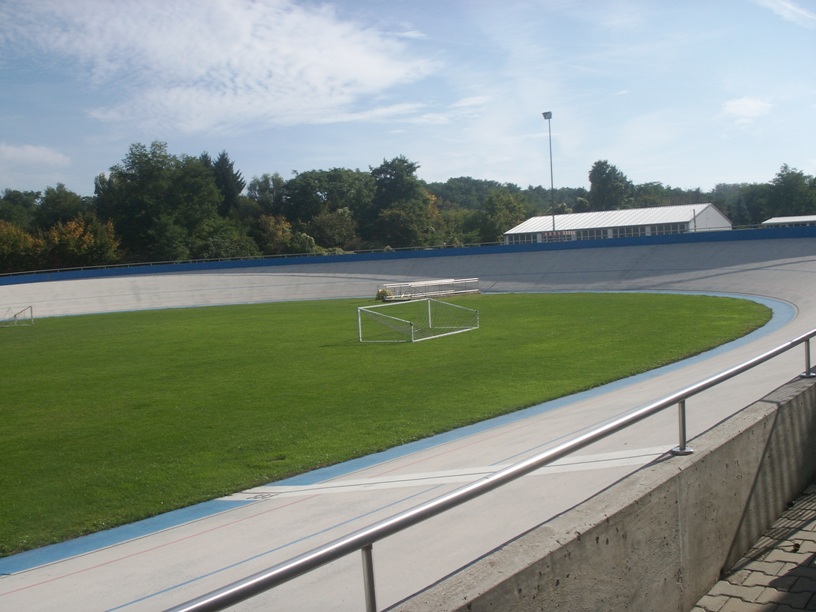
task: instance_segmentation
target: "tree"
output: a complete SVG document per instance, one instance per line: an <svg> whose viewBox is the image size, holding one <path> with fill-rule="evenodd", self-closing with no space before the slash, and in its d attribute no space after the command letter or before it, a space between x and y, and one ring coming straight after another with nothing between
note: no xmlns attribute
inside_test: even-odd
<svg viewBox="0 0 816 612"><path fill-rule="evenodd" d="M492 191L508 188L495 181L474 179L470 177L449 178L445 183L434 183L427 185L427 189L440 200L440 208L457 207L475 210L481 210L485 201Z"/></svg>
<svg viewBox="0 0 816 612"><path fill-rule="evenodd" d="M51 268L82 267L112 263L117 260L118 241L111 222L101 223L94 216L89 220L74 218L64 222L58 221L44 233L42 258L46 267Z"/></svg>
<svg viewBox="0 0 816 612"><path fill-rule="evenodd" d="M382 164L376 168L371 169L371 174L375 181L375 191L373 204L378 211L383 210L400 201L408 201L417 199L423 195L424 190L421 181L415 176L420 164L412 162L403 156L399 156L389 161L384 160Z"/></svg>
<svg viewBox="0 0 816 612"><path fill-rule="evenodd" d="M230 220L221 218L211 218L197 226L192 236L191 256L195 259L214 259L248 257L258 256L260 252L255 242L245 234L240 226Z"/></svg>
<svg viewBox="0 0 816 612"><path fill-rule="evenodd" d="M0 219L0 273L17 272L35 270L41 267L40 260L40 255L42 248L42 241L11 222Z"/></svg>
<svg viewBox="0 0 816 612"><path fill-rule="evenodd" d="M222 151L214 162L210 167L215 180L215 184L221 195L221 203L219 204L218 211L220 215L226 217L237 206L239 197L246 186L246 182L243 178L240 172L234 169L234 164L227 155L226 151Z"/></svg>
<svg viewBox="0 0 816 612"><path fill-rule="evenodd" d="M480 224L483 213L480 211L454 207L446 207L440 209L441 221L441 238L437 244L460 246L468 244L475 244L482 241Z"/></svg>
<svg viewBox="0 0 816 612"><path fill-rule="evenodd" d="M435 242L436 227L442 223L435 200L415 175L419 165L402 156L386 161L378 167L371 170L375 185L374 195L369 206L359 211L358 220L362 237L377 244L395 246L415 246Z"/></svg>
<svg viewBox="0 0 816 612"><path fill-rule="evenodd" d="M327 171L313 171L298 173L285 184L282 210L287 219L294 224L306 227L316 218L344 209L349 211L356 220L370 208L376 185L371 175L357 170L335 168Z"/></svg>
<svg viewBox="0 0 816 612"><path fill-rule="evenodd" d="M816 214L816 178L807 176L802 172L791 168L785 163L772 181L767 197L767 208L766 213L768 217L809 215Z"/></svg>
<svg viewBox="0 0 816 612"><path fill-rule="evenodd" d="M348 208L341 208L334 211L322 213L312 218L308 225L308 232L314 239L317 244L323 247L331 248L354 249L357 241L356 222Z"/></svg>
<svg viewBox="0 0 816 612"><path fill-rule="evenodd" d="M0 198L0 219L11 223L24 230L30 230L34 229L35 223L35 217L37 210L37 204L40 198L40 192L30 191L21 192L17 190L5 189L2 198Z"/></svg>
<svg viewBox="0 0 816 612"><path fill-rule="evenodd" d="M503 191L494 191L488 197L484 204L482 216L481 231L481 240L485 242L497 242L501 241L503 233L527 219L525 208L520 198Z"/></svg>
<svg viewBox="0 0 816 612"><path fill-rule="evenodd" d="M250 181L247 192L247 197L257 203L263 215L278 215L283 214L283 205L285 194L286 181L278 173L272 174L265 173L260 177L255 177Z"/></svg>
<svg viewBox="0 0 816 612"><path fill-rule="evenodd" d="M441 217L438 210L434 206L430 195L425 198L399 202L380 212L375 223L374 229L380 244L396 247L407 247L433 244L442 241L436 239L437 226L441 226Z"/></svg>
<svg viewBox="0 0 816 612"><path fill-rule="evenodd" d="M149 149L141 144L132 144L122 163L112 167L108 176L100 175L95 182L96 210L101 219L112 221L129 261L168 261L190 258L194 233L199 226L215 219L218 215L218 205L223 199L205 159L186 156L178 157L169 154L165 143L153 142Z"/></svg>
<svg viewBox="0 0 816 612"><path fill-rule="evenodd" d="M48 187L41 198L35 214L35 220L38 227L42 229L50 228L59 222L65 223L73 219L80 218L91 211L91 205L77 194L67 189L64 184L58 183L56 187Z"/></svg>
<svg viewBox="0 0 816 612"><path fill-rule="evenodd" d="M589 175L590 186L589 197L590 206L592 211L607 210L616 210L630 207L632 203L633 189L632 184L622 172L613 165L609 164L606 160L601 160L594 163Z"/></svg>
<svg viewBox="0 0 816 612"><path fill-rule="evenodd" d="M255 240L263 255L272 255L286 253L293 238L292 224L281 215L276 216L266 215L262 215L259 220L255 233Z"/></svg>
<svg viewBox="0 0 816 612"><path fill-rule="evenodd" d="M170 184L164 196L165 200L165 211L173 217L176 222L187 230L191 234L199 225L215 219L218 215L218 207L220 199L220 193L211 174L206 167L198 158L184 156L175 159L170 169Z"/></svg>
<svg viewBox="0 0 816 612"><path fill-rule="evenodd" d="M709 197L710 201L731 220L734 226L748 226L760 224L764 219L764 211L766 207L766 197L769 186L752 184L721 184L716 184Z"/></svg>
<svg viewBox="0 0 816 612"><path fill-rule="evenodd" d="M286 182L283 211L287 219L293 223L306 223L314 217L329 211L328 202L328 183L325 171L307 171L309 172L296 173L294 177Z"/></svg>
<svg viewBox="0 0 816 612"><path fill-rule="evenodd" d="M166 198L172 186L172 170L175 160L168 152L165 143L153 142L149 149L143 144L132 144L121 164L111 167L109 175L99 175L95 182L96 210L101 219L112 221L130 261L148 260L154 250L153 245L159 235L167 234L163 229L174 222L168 212Z"/></svg>

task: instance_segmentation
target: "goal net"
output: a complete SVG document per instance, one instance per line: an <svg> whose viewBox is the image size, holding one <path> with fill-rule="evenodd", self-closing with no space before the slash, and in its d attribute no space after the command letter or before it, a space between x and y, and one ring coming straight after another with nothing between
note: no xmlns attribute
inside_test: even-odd
<svg viewBox="0 0 816 612"><path fill-rule="evenodd" d="M414 342L468 331L479 328L479 314L476 310L434 299L426 299L392 303L358 308L358 336L360 342Z"/></svg>
<svg viewBox="0 0 816 612"><path fill-rule="evenodd" d="M33 314L33 309L30 305L24 308L6 308L4 312L0 310L0 327L27 326L32 326L34 321Z"/></svg>

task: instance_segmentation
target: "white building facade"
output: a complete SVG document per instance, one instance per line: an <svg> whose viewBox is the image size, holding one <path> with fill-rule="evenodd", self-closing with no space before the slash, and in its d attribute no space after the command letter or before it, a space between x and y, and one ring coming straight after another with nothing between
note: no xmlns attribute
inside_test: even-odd
<svg viewBox="0 0 816 612"><path fill-rule="evenodd" d="M732 230L732 223L712 203L591 212L534 217L503 233L504 244L521 244L605 239L676 234L703 231Z"/></svg>
<svg viewBox="0 0 816 612"><path fill-rule="evenodd" d="M816 215L805 215L803 216L773 217L761 223L762 227L788 227L809 226L816 225Z"/></svg>

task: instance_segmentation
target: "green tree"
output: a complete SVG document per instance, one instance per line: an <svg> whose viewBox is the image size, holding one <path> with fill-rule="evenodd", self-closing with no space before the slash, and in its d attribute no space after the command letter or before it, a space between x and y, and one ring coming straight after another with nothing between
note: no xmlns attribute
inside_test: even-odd
<svg viewBox="0 0 816 612"><path fill-rule="evenodd" d="M386 161L370 171L375 183L374 195L369 206L359 211L358 220L361 236L374 244L389 245L394 247L417 246L442 241L436 237L436 228L441 225L441 220L435 200L415 174L419 165L402 156Z"/></svg>
<svg viewBox="0 0 816 612"><path fill-rule="evenodd" d="M609 164L607 160L601 160L594 163L589 175L590 186L589 195L589 202L592 211L607 210L614 210L628 208L632 206L633 185L622 172L613 165Z"/></svg>
<svg viewBox="0 0 816 612"><path fill-rule="evenodd" d="M40 192L30 191L21 191L9 189L5 189L2 198L0 198L0 220L9 222L26 231L34 229L38 202L40 198Z"/></svg>
<svg viewBox="0 0 816 612"><path fill-rule="evenodd" d="M348 208L341 208L330 212L323 212L312 218L308 225L308 232L319 246L330 248L340 248L353 251L357 246L358 238L356 230L356 222Z"/></svg>
<svg viewBox="0 0 816 612"><path fill-rule="evenodd" d="M354 170L335 168L327 171L313 171L298 173L285 184L282 210L287 219L301 229L309 226L314 220L344 209L350 211L356 220L370 208L374 192L374 180L370 174Z"/></svg>
<svg viewBox="0 0 816 612"><path fill-rule="evenodd" d="M503 233L527 219L527 212L520 197L503 191L494 191L488 197L484 204L482 215L481 230L481 241L486 242L498 242L502 240Z"/></svg>
<svg viewBox="0 0 816 612"><path fill-rule="evenodd" d="M148 260L156 249L154 244L159 238L173 232L166 232L168 224L173 224L172 216L168 214L167 195L172 188L172 169L176 159L169 154L165 143L153 142L149 149L143 144L132 144L121 164L113 166L108 175L99 175L95 182L95 202L97 213L102 220L110 220L121 238L122 246L130 261Z"/></svg>
<svg viewBox="0 0 816 612"><path fill-rule="evenodd" d="M73 219L80 218L93 210L90 204L77 194L67 189L64 184L58 183L56 187L47 187L40 200L35 215L36 225L43 230L49 228L60 222L65 223Z"/></svg>
<svg viewBox="0 0 816 612"><path fill-rule="evenodd" d="M255 240L260 249L262 254L267 255L283 254L287 252L292 241L293 237L293 231L291 223L282 215L273 216L271 215L261 215L255 231Z"/></svg>
<svg viewBox="0 0 816 612"><path fill-rule="evenodd" d="M231 220L220 218L210 218L197 226L193 232L191 254L194 259L215 259L249 257L260 255L260 250L253 240L243 232L243 228Z"/></svg>
<svg viewBox="0 0 816 612"><path fill-rule="evenodd" d="M757 225L763 221L766 204L768 185L746 184L721 184L716 185L710 195L710 201L731 220L735 227Z"/></svg>
<svg viewBox="0 0 816 612"><path fill-rule="evenodd" d="M378 243L394 247L407 247L436 244L443 241L443 237L437 238L437 227L441 227L441 217L438 210L433 206L432 199L429 195L424 198L398 202L379 213L374 227Z"/></svg>
<svg viewBox="0 0 816 612"><path fill-rule="evenodd" d="M231 211L238 206L239 197L246 186L246 182L243 178L240 172L234 169L234 163L229 157L225 151L222 151L213 163L209 165L214 177L216 186L221 195L221 201L218 207L218 211L220 215L225 217L229 215ZM206 160L210 157L202 156L207 166Z"/></svg>
<svg viewBox="0 0 816 612"><path fill-rule="evenodd" d="M278 173L273 174L264 174L260 177L256 177L251 180L247 189L247 197L257 203L262 215L278 215L283 214L286 182Z"/></svg>
<svg viewBox="0 0 816 612"><path fill-rule="evenodd" d="M428 190L440 200L440 209L452 206L474 210L481 210L486 199L493 191L511 188L495 181L475 179L470 177L449 178L445 183L434 183L426 185Z"/></svg>
<svg viewBox="0 0 816 612"><path fill-rule="evenodd" d="M661 207L669 204L669 199L664 186L661 182L650 182L634 186L634 202L638 208Z"/></svg>
<svg viewBox="0 0 816 612"><path fill-rule="evenodd" d="M174 159L170 169L170 187L164 195L165 200L165 211L171 215L177 223L183 227L191 234L199 225L214 220L218 215L218 207L221 197L212 175L204 164L197 158L186 156Z"/></svg>
<svg viewBox="0 0 816 612"><path fill-rule="evenodd" d="M283 211L287 219L293 223L307 223L313 218L323 213L329 212L328 180L325 171L314 171L296 173L294 177L286 182Z"/></svg>
<svg viewBox="0 0 816 612"><path fill-rule="evenodd" d="M102 220L112 222L122 242L122 247L129 261L169 261L189 258L192 253L194 233L199 226L212 221L218 216L218 205L223 200L211 170L203 159L186 156L178 157L169 154L165 143L153 142L149 148L141 144L132 144L122 163L112 167L108 176L100 175L95 182L96 210Z"/></svg>
<svg viewBox="0 0 816 612"><path fill-rule="evenodd" d="M447 207L440 210L442 234L440 244L458 246L480 243L482 241L480 229L480 223L482 215L481 211L452 207Z"/></svg>
<svg viewBox="0 0 816 612"><path fill-rule="evenodd" d="M792 168L784 164L771 183L767 196L767 206L766 213L768 217L781 216L796 216L816 214L816 180L800 171Z"/></svg>
<svg viewBox="0 0 816 612"><path fill-rule="evenodd" d="M41 267L42 240L34 236L20 227L8 221L0 219L0 273L31 271Z"/></svg>

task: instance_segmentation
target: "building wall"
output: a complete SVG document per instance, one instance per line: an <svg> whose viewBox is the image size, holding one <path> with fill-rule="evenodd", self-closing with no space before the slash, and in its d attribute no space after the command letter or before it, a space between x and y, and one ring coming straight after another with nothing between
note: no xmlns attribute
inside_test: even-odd
<svg viewBox="0 0 816 612"><path fill-rule="evenodd" d="M696 225L696 231L703 231L731 229L733 224L725 217L713 206L709 206L702 211L696 218L694 223L691 224L691 231L695 231L695 223Z"/></svg>

